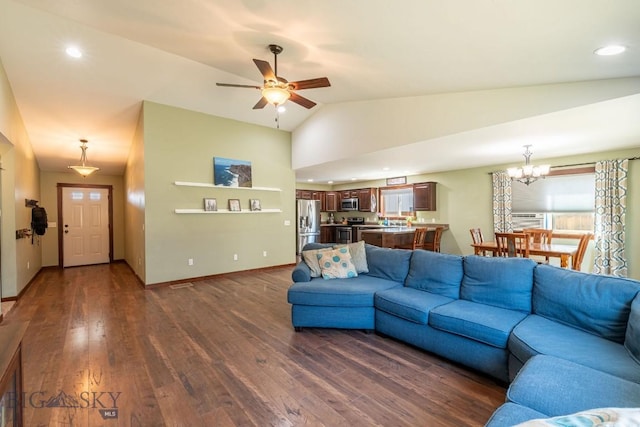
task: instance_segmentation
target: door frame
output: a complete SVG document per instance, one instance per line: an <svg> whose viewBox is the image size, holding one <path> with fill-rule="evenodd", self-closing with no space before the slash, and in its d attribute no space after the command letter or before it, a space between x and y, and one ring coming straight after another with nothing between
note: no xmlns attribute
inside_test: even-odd
<svg viewBox="0 0 640 427"><path fill-rule="evenodd" d="M58 266L62 269L64 265L63 228L61 225L64 223L63 212L63 188L67 187L78 188L85 188L108 189L108 210L109 242L109 263L113 263L113 185L88 184L57 183L57 202L58 224Z"/></svg>

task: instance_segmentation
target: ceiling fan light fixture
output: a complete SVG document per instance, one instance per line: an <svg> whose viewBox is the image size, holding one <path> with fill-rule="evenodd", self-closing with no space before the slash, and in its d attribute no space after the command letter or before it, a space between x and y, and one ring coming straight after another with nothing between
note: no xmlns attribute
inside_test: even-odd
<svg viewBox="0 0 640 427"><path fill-rule="evenodd" d="M278 86L267 86L262 89L262 96L271 104L277 106L281 105L287 101L290 98L291 94L288 90Z"/></svg>
<svg viewBox="0 0 640 427"><path fill-rule="evenodd" d="M86 153L87 147L86 145L88 141L85 139L81 139L80 141L82 145L80 147L82 151L80 161L81 165L72 165L67 167L73 170L80 174L83 178L99 170L101 168L86 165L87 159Z"/></svg>
<svg viewBox="0 0 640 427"><path fill-rule="evenodd" d="M617 55L622 53L626 51L626 46L620 45L610 45L602 47L600 47L593 52L597 55L602 56L608 56Z"/></svg>

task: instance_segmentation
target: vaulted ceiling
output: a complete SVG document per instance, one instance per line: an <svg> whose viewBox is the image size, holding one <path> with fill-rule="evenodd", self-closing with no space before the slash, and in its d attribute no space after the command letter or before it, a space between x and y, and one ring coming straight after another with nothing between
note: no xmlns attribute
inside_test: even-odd
<svg viewBox="0 0 640 427"><path fill-rule="evenodd" d="M42 171L61 171L79 158L78 139L89 139L89 159L107 173L122 174L143 99L266 126L274 126L275 110L269 106L259 111L251 108L261 96L257 90L216 87L216 82L260 84L262 79L251 58L274 60L266 45L275 43L285 47L278 61L278 73L293 81L327 75L332 83L330 88L304 90L301 94L319 103L310 111L290 102L279 120L282 130L294 130L326 105L404 97L640 76L640 9L636 0L447 0L406 0L399 3L379 0L278 0L209 1L105 0L0 0L0 56ZM640 91L624 101L602 105L615 120L610 129L621 147L640 147ZM588 133L590 122L579 109L532 119L533 131L552 124L577 122ZM458 135L460 144L492 144L495 136L510 130L506 128L480 129ZM596 48L612 43L629 47L623 55L602 57L592 54ZM407 154L400 147L363 156L367 162ZM610 148L599 124L597 140L588 140L590 150L602 151ZM353 175L347 169L356 163L345 161L331 166L336 178ZM75 60L64 53L71 44L83 51L83 57ZM462 158L451 162L451 168L473 165ZM299 171L300 178L312 175L313 168ZM553 158L553 149L544 155Z"/></svg>

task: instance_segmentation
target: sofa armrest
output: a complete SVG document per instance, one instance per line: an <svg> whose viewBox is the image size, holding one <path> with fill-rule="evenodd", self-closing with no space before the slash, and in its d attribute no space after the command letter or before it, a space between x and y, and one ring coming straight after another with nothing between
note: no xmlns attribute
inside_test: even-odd
<svg viewBox="0 0 640 427"><path fill-rule="evenodd" d="M552 417L596 408L615 407L619 408L640 407L640 384L636 383L581 365L551 356L537 355L530 359L518 374L506 393L508 401L527 407Z"/></svg>
<svg viewBox="0 0 640 427"><path fill-rule="evenodd" d="M294 268L292 272L292 278L293 282L307 282L311 281L311 271L307 264L303 261L300 261Z"/></svg>

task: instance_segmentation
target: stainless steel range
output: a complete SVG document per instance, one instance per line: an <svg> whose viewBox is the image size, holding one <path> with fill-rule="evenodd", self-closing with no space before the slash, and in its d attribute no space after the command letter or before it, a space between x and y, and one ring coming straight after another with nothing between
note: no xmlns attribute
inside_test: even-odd
<svg viewBox="0 0 640 427"><path fill-rule="evenodd" d="M355 241L356 231L356 226L365 224L365 220L364 217L352 217L347 219L347 225L343 226L336 227L336 242L342 244L351 243Z"/></svg>

